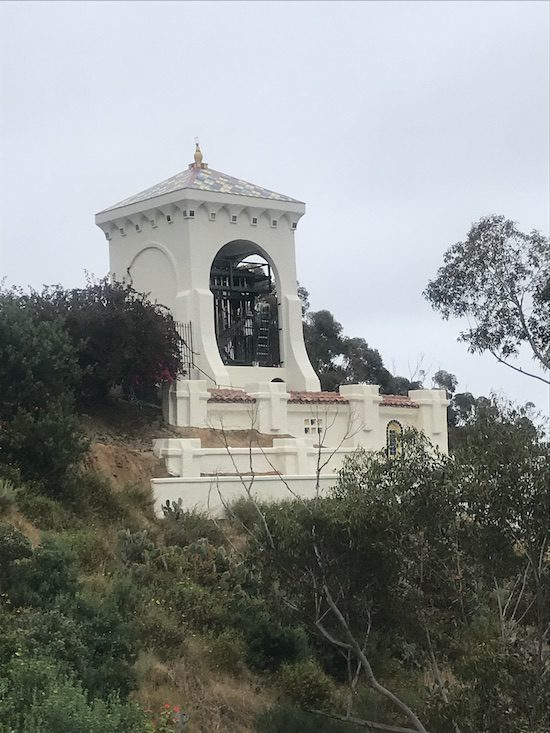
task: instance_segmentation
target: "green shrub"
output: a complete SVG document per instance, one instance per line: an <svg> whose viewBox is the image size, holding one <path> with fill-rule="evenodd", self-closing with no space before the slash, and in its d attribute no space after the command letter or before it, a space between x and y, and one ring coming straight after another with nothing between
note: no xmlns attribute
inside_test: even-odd
<svg viewBox="0 0 550 733"><path fill-rule="evenodd" d="M0 295L0 419L11 422L20 409L34 412L49 409L53 403L71 408L75 388L82 377L77 362L77 355L68 335L58 321L52 320L45 322L37 317L18 292L1 290Z"/></svg>
<svg viewBox="0 0 550 733"><path fill-rule="evenodd" d="M77 681L63 673L51 660L36 658L14 659L3 671L0 683L0 733L87 733L145 733L149 730L143 713L135 704L122 702L113 694L105 700L90 699Z"/></svg>
<svg viewBox="0 0 550 733"><path fill-rule="evenodd" d="M0 593L3 593L10 589L18 573L17 563L32 555L31 543L21 532L5 522L0 522Z"/></svg>
<svg viewBox="0 0 550 733"><path fill-rule="evenodd" d="M282 666L279 675L279 686L284 695L293 702L307 709L328 709L333 701L335 694L335 689L332 681L314 660L306 660L292 664L286 664Z"/></svg>
<svg viewBox="0 0 550 733"><path fill-rule="evenodd" d="M152 520L156 519L154 511L154 498L151 485L130 484L118 495L120 501L125 507L137 510L141 512L148 518Z"/></svg>
<svg viewBox="0 0 550 733"><path fill-rule="evenodd" d="M261 713L256 723L256 733L312 733L359 733L362 728L346 723L332 720L297 709L288 705L277 705Z"/></svg>
<svg viewBox="0 0 550 733"><path fill-rule="evenodd" d="M228 599L221 593L201 586L191 581L183 581L175 584L170 595L171 605L176 608L183 621L198 630L203 631L222 628L225 624L226 618L225 606Z"/></svg>
<svg viewBox="0 0 550 733"><path fill-rule="evenodd" d="M27 410L20 408L13 418L0 432L0 450L4 461L19 468L23 480L38 482L49 495L55 498L67 495L66 481L69 470L81 460L87 448L88 443L81 431L77 418L65 408L55 402L40 410Z"/></svg>
<svg viewBox="0 0 550 733"><path fill-rule="evenodd" d="M14 561L29 557L32 553L31 543L21 532L11 525L4 522L0 522L0 566L3 570Z"/></svg>
<svg viewBox="0 0 550 733"><path fill-rule="evenodd" d="M110 553L106 544L107 540L103 534L93 529L82 529L70 533L64 534L60 539L68 548L75 557L79 568L85 572L93 572L105 566L111 559Z"/></svg>
<svg viewBox="0 0 550 733"><path fill-rule="evenodd" d="M17 614L9 613L0 605L0 680L1 680L3 667L13 659L19 649L21 640L17 626L19 621ZM1 695L1 682L0 684L0 697Z"/></svg>
<svg viewBox="0 0 550 733"><path fill-rule="evenodd" d="M17 505L20 512L35 525L41 529L51 531L60 532L81 526L82 522L80 518L72 513L61 503L40 493L33 487L24 486L17 490Z"/></svg>
<svg viewBox="0 0 550 733"><path fill-rule="evenodd" d="M223 533L213 520L204 513L194 510L186 510L182 508L181 498L178 502L167 503L162 507L164 516L163 522L165 541L167 545L175 545L184 547L196 542L200 539L206 539L210 544L221 545L224 541Z"/></svg>
<svg viewBox="0 0 550 733"><path fill-rule="evenodd" d="M54 659L59 668L67 673L74 672L80 676L87 665L91 662L87 647L82 634L82 629L74 616L68 615L58 608L45 611L32 611L18 614L17 621L17 644L20 654L30 657L37 654L43 657Z"/></svg>
<svg viewBox="0 0 550 733"><path fill-rule="evenodd" d="M188 632L179 615L166 608L157 600L153 600L146 606L139 619L139 634L141 644L147 649L152 649L161 659L173 659L181 655L181 650L185 643Z"/></svg>
<svg viewBox="0 0 550 733"><path fill-rule="evenodd" d="M293 662L305 659L309 652L306 631L300 626L285 624L268 609L263 599L252 599L246 596L232 598L227 608L226 617L226 623L241 634L248 647L247 663L252 669L273 671L277 669L285 662Z"/></svg>
<svg viewBox="0 0 550 733"><path fill-rule="evenodd" d="M82 639L86 646L89 661L81 676L83 684L91 695L105 697L114 692L124 697L135 687L136 678L134 664L140 649L140 640L138 635L137 622L141 608L138 588L126 577L122 576L114 580L109 592L104 598L92 593L82 594L78 596L73 614L79 625Z"/></svg>
<svg viewBox="0 0 550 733"><path fill-rule="evenodd" d="M230 503L226 511L226 517L251 530L257 525L260 519L257 506L254 501L251 500L246 497L241 497Z"/></svg>
<svg viewBox="0 0 550 733"><path fill-rule="evenodd" d="M0 478L0 515L6 512L12 506L13 506L16 500L16 491L12 482L8 479Z"/></svg>
<svg viewBox="0 0 550 733"><path fill-rule="evenodd" d="M223 670L235 676L240 675L246 666L247 647L243 638L236 631L226 630L214 636L209 641L209 651L212 662L215 667Z"/></svg>
<svg viewBox="0 0 550 733"><path fill-rule="evenodd" d="M17 562L17 572L13 574L9 595L14 606L29 607L41 609L48 609L56 607L61 597L65 604L74 599L79 588L77 576L77 568L74 555L62 541L48 537L31 553Z"/></svg>
<svg viewBox="0 0 550 733"><path fill-rule="evenodd" d="M67 481L68 497L68 502L72 509L84 518L93 519L104 522L115 523L123 520L126 516L126 511L117 494L114 490L109 479L96 472L88 471L74 471Z"/></svg>

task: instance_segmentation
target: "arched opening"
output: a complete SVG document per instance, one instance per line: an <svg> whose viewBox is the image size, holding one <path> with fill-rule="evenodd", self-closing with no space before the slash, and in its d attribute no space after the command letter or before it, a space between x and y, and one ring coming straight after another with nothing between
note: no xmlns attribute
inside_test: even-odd
<svg viewBox="0 0 550 733"><path fill-rule="evenodd" d="M214 259L210 274L210 288L214 298L214 314L216 338L220 355L224 364L231 366L248 366L277 367L281 365L279 339L278 303L274 273L271 266L256 244L242 240L236 240L223 246Z"/></svg>
<svg viewBox="0 0 550 733"><path fill-rule="evenodd" d="M392 420L387 424L386 433L386 449L388 458L395 458L401 450L401 440L403 432L401 424L397 420Z"/></svg>

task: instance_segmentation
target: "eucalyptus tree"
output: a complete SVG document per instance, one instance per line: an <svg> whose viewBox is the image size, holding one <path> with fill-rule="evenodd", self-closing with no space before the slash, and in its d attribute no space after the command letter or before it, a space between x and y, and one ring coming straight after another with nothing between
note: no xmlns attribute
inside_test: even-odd
<svg viewBox="0 0 550 733"><path fill-rule="evenodd" d="M472 226L465 240L452 245L444 254L444 264L438 271L436 278L429 283L424 294L435 310L439 311L446 320L452 317L467 319L467 327L459 334L459 339L466 342L473 353L489 352L501 363L517 371L549 384L550 358L550 240L535 230L528 234L519 230L516 223L499 214L483 218ZM543 371L543 375L526 371L512 362L524 345L529 349L534 360Z"/></svg>

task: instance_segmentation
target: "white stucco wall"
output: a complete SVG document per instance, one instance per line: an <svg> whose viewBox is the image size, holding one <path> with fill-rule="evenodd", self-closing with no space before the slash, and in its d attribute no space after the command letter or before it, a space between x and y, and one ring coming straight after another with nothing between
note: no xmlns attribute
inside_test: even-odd
<svg viewBox="0 0 550 733"><path fill-rule="evenodd" d="M181 498L185 507L207 512L212 516L221 517L225 512L224 506L242 497L247 497L247 490L257 501L284 501L292 497L285 483L278 476L257 476L252 479L231 476L227 477L179 478L169 478L153 479L151 483L155 499L155 512L162 517L162 505L168 502L177 501ZM335 483L334 476L297 476L289 475L284 477L297 495L303 498L314 498L318 492L323 496Z"/></svg>

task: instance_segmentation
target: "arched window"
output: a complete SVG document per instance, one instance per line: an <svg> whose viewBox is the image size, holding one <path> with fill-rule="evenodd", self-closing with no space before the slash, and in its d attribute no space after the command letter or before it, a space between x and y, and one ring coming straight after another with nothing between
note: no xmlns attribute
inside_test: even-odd
<svg viewBox="0 0 550 733"><path fill-rule="evenodd" d="M393 420L388 423L386 430L386 449L388 458L393 458L399 454L401 439L403 431L401 424L394 420Z"/></svg>
<svg viewBox="0 0 550 733"><path fill-rule="evenodd" d="M214 313L216 337L221 358L225 364L235 366L281 366L279 340L278 303L275 280L271 266L256 244L242 240L235 240L222 247L213 261L210 276L210 289L214 297Z"/></svg>

